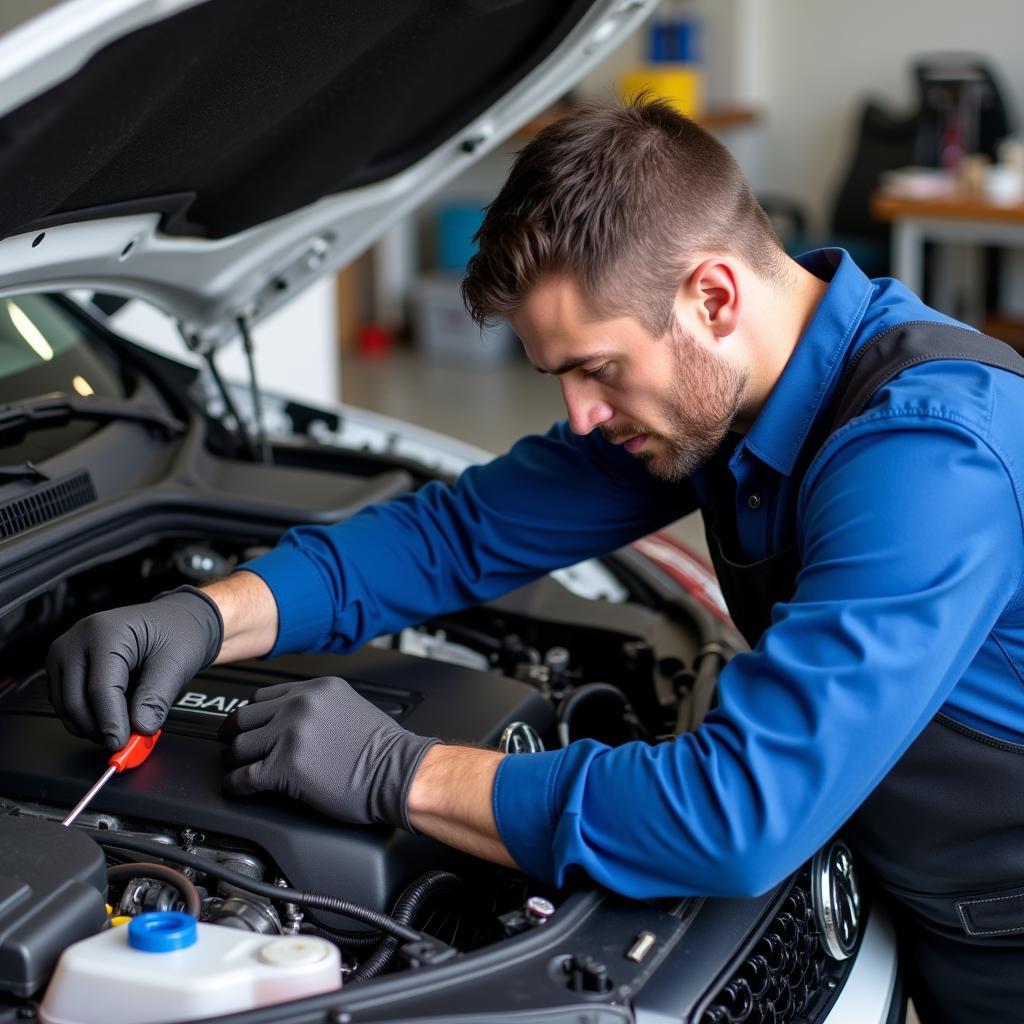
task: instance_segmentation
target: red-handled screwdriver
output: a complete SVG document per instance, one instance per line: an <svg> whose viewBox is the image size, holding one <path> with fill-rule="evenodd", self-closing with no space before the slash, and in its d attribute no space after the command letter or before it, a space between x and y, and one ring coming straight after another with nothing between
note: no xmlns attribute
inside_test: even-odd
<svg viewBox="0 0 1024 1024"><path fill-rule="evenodd" d="M130 768L138 767L148 758L161 734L161 730L157 730L153 735L147 736L133 732L125 745L111 756L108 762L109 767L100 778L87 792L61 824L69 827L87 806L96 794L114 774L118 774Z"/></svg>

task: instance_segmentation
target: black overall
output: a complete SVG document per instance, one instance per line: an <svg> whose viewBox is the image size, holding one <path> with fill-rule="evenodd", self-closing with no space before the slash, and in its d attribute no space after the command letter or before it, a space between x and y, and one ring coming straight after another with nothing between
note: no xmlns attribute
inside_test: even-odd
<svg viewBox="0 0 1024 1024"><path fill-rule="evenodd" d="M844 832L890 897L899 936L902 967L923 1024L1001 1024L1024 1021L1024 747L976 733L939 712L846 825ZM865 344L845 369L826 427L807 439L798 465L804 473L827 436L860 413L883 384L911 365L933 360L969 359L1024 376L1024 359L1003 343L961 328L916 321L888 331ZM758 562L741 562L734 522L720 520L707 528L708 543L720 584L734 621L752 647L769 624L772 605L793 596L802 559L796 544ZM723 515L735 515L735 502L722 501Z"/></svg>

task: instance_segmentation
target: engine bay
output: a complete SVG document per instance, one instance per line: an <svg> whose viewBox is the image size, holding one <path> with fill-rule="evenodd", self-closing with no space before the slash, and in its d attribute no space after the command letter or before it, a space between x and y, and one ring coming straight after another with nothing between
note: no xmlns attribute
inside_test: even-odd
<svg viewBox="0 0 1024 1024"><path fill-rule="evenodd" d="M449 741L519 751L558 746L587 735L612 743L669 738L686 718L680 708L694 698L706 641L698 621L674 620L650 600L611 604L582 599L548 578L495 602L380 638L352 655L295 655L208 668L179 694L154 757L107 785L69 831L58 824L105 767L102 750L68 733L50 704L43 662L49 640L81 616L185 583L203 583L254 554L251 538L217 541L170 535L104 565L84 571L29 601L5 625L8 675L0 681L0 820L9 841L0 874L16 877L24 860L15 829L50 830L31 842L49 848L59 864L70 841L101 850L107 878L99 878L87 851L66 854L96 899L44 901L48 924L23 941L25 905L0 907L0 988L13 1006L40 993L63 949L73 940L150 912L179 912L250 935L317 937L339 949L345 982L364 982L387 972L418 967L447 952L476 950L546 923L566 897L510 870L476 861L424 836L387 829L343 825L281 795L229 799L221 793L225 747L217 737L220 724L259 688L290 680L337 674L411 731ZM415 951L381 928L381 919L419 928L434 952ZM96 920L96 900L108 909Z"/></svg>
<svg viewBox="0 0 1024 1024"><path fill-rule="evenodd" d="M546 733L553 717L549 705L528 685L496 675L484 687L475 671L372 647L352 656L288 656L267 664L243 663L205 671L177 698L154 755L137 769L116 778L78 820L84 826L118 832L139 830L132 823L159 822L161 840L176 839L184 829L200 835L222 834L259 848L294 886L320 892L344 891L347 898L382 911L401 888L409 864L434 868L444 851L437 844L422 837L343 825L280 795L231 800L220 793L224 748L217 738L218 727L232 709L247 702L257 688L291 680L340 674L359 692L414 732L460 743L496 746L506 726L518 720ZM45 672L9 684L0 705L0 746L3 750L3 792L22 801L60 808L75 803L105 767L103 753L68 733L49 704Z"/></svg>

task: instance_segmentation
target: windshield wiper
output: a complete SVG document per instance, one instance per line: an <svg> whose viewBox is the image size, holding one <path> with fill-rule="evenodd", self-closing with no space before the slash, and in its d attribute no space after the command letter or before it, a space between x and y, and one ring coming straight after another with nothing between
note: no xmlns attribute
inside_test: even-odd
<svg viewBox="0 0 1024 1024"><path fill-rule="evenodd" d="M0 405L0 438L5 439L12 434L18 437L32 430L61 426L73 420L118 421L137 422L156 427L167 437L178 437L186 431L186 424L163 411L120 400L86 398L58 393L52 395Z"/></svg>
<svg viewBox="0 0 1024 1024"><path fill-rule="evenodd" d="M50 478L36 467L32 462L27 461L19 465L6 465L0 466L0 483L21 480L29 480L35 482L47 482Z"/></svg>

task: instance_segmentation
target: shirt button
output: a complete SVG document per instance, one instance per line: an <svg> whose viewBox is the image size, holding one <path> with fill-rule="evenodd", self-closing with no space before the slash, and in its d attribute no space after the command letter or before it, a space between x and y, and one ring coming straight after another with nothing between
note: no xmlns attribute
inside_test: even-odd
<svg viewBox="0 0 1024 1024"><path fill-rule="evenodd" d="M755 492L750 495L747 502L749 508L756 511L761 505L761 496Z"/></svg>

